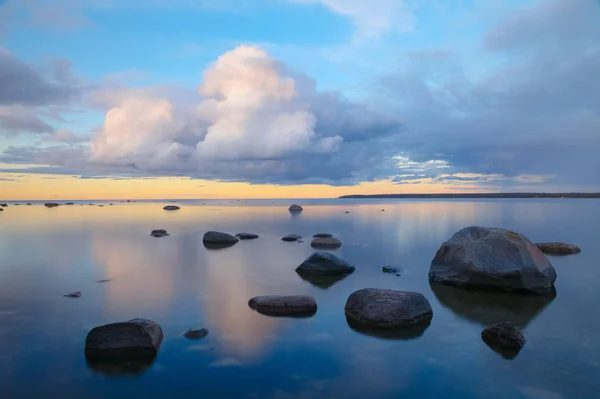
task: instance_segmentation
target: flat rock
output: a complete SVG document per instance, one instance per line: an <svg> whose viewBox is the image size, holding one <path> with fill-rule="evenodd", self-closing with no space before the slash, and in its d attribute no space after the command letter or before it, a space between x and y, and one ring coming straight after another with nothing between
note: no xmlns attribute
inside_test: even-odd
<svg viewBox="0 0 600 399"><path fill-rule="evenodd" d="M93 328L87 335L85 343L85 355L88 360L128 360L153 359L156 355L163 339L163 332L160 326L156 323L152 321L144 319L134 319L129 321L109 324Z"/></svg>
<svg viewBox="0 0 600 399"><path fill-rule="evenodd" d="M328 238L316 238L312 240L311 245L312 247L317 248L329 248L331 249L338 248L342 245L341 241L336 238L330 237Z"/></svg>
<svg viewBox="0 0 600 399"><path fill-rule="evenodd" d="M189 329L183 332L182 335L189 339L200 339L206 337L209 333L209 331L205 328L202 328L198 329Z"/></svg>
<svg viewBox="0 0 600 399"><path fill-rule="evenodd" d="M252 233L237 233L235 236L240 239L243 240L248 240L255 239L259 238L259 235Z"/></svg>
<svg viewBox="0 0 600 399"><path fill-rule="evenodd" d="M581 250L578 246L571 244L559 242L547 242L545 243L536 243L535 245L539 250L545 254L554 255L563 255L576 254L581 252Z"/></svg>
<svg viewBox="0 0 600 399"><path fill-rule="evenodd" d="M313 297L307 296L257 296L249 300L249 306L260 313L275 316L292 316L313 315L317 310L317 304Z"/></svg>
<svg viewBox="0 0 600 399"><path fill-rule="evenodd" d="M154 237L163 237L169 235L169 233L164 229L155 229L151 231L150 235Z"/></svg>
<svg viewBox="0 0 600 399"><path fill-rule="evenodd" d="M69 202L65 203L65 205L74 205L74 203L72 202Z"/></svg>
<svg viewBox="0 0 600 399"><path fill-rule="evenodd" d="M30 206L33 204L30 203L26 203L26 206Z"/></svg>
<svg viewBox="0 0 600 399"><path fill-rule="evenodd" d="M168 206L164 206L163 209L169 211L179 210L180 208L179 206L173 205L166 205Z"/></svg>
<svg viewBox="0 0 600 399"><path fill-rule="evenodd" d="M204 234L203 239L203 243L207 246L224 247L231 246L237 243L239 240L238 238L232 235L226 233L214 231L209 231Z"/></svg>
<svg viewBox="0 0 600 399"><path fill-rule="evenodd" d="M542 294L551 292L557 276L554 267L542 252L528 239L522 235L508 230L475 226L471 226L463 229L454 234L451 239L443 243L431 263L429 274L430 281L469 288L492 290L517 291Z"/></svg>
<svg viewBox="0 0 600 399"><path fill-rule="evenodd" d="M78 298L82 296L82 293L80 291L76 291L74 292L68 293L62 296L66 297L73 298Z"/></svg>
<svg viewBox="0 0 600 399"><path fill-rule="evenodd" d="M56 203L52 203L52 202L50 203L45 203L44 206L49 208L56 207L57 207L61 204Z"/></svg>
<svg viewBox="0 0 600 399"><path fill-rule="evenodd" d="M330 233L317 233L312 236L315 238L330 238L334 236Z"/></svg>
<svg viewBox="0 0 600 399"><path fill-rule="evenodd" d="M400 276L401 274L401 269L397 267L389 266L384 266L383 265L382 270L384 273L395 274L396 276Z"/></svg>
<svg viewBox="0 0 600 399"><path fill-rule="evenodd" d="M303 209L300 205L294 204L289 207L289 211L294 212L301 212Z"/></svg>
<svg viewBox="0 0 600 399"><path fill-rule="evenodd" d="M354 292L348 298L345 307L346 316L352 321L359 324L373 328L391 329L414 325L423 322L428 322L432 319L433 313L429 302L421 293L384 289L366 288Z"/></svg>
<svg viewBox="0 0 600 399"><path fill-rule="evenodd" d="M303 238L302 237L302 236L295 234L289 234L291 235L287 235L281 238L282 241L290 242L297 241Z"/></svg>
<svg viewBox="0 0 600 399"><path fill-rule="evenodd" d="M335 276L351 274L355 271L355 267L342 259L330 253L324 252L315 252L296 268L296 272L299 274L329 276Z"/></svg>
<svg viewBox="0 0 600 399"><path fill-rule="evenodd" d="M8 204L4 203L2 203L1 205L0 203L0 207L8 207Z"/></svg>

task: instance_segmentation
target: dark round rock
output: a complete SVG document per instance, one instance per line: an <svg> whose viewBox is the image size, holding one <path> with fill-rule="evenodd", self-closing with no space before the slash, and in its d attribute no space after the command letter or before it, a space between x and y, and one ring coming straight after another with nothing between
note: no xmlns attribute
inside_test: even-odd
<svg viewBox="0 0 600 399"><path fill-rule="evenodd" d="M238 238L242 240L247 240L256 239L260 237L256 234L252 233L239 233L235 235Z"/></svg>
<svg viewBox="0 0 600 399"><path fill-rule="evenodd" d="M206 337L209 333L209 331L205 328L202 328L198 329L189 329L183 332L182 335L189 339L200 339Z"/></svg>
<svg viewBox="0 0 600 399"><path fill-rule="evenodd" d="M301 274L310 275L335 276L351 274L355 271L355 267L342 259L330 253L324 252L315 252L296 268L296 273Z"/></svg>
<svg viewBox="0 0 600 399"><path fill-rule="evenodd" d="M273 316L292 316L313 315L317 310L317 304L313 297L307 296L256 296L258 297L251 298L248 303L251 308L256 310L260 313Z"/></svg>
<svg viewBox="0 0 600 399"><path fill-rule="evenodd" d="M129 321L109 324L93 328L87 335L85 343L85 355L88 360L126 360L153 359L156 355L163 339L163 332L160 326L156 323L152 321L143 319L134 319Z"/></svg>
<svg viewBox="0 0 600 399"><path fill-rule="evenodd" d="M179 210L180 208L179 206L173 205L166 205L168 206L164 206L163 209L169 211Z"/></svg>
<svg viewBox="0 0 600 399"><path fill-rule="evenodd" d="M545 243L537 243L535 244L538 249L545 254L552 255L562 255L577 254L581 252L581 250L578 246L571 244L559 242L547 242Z"/></svg>
<svg viewBox="0 0 600 399"><path fill-rule="evenodd" d="M297 241L303 238L302 237L302 236L295 234L291 234L281 238L282 241L290 242Z"/></svg>
<svg viewBox="0 0 600 399"><path fill-rule="evenodd" d="M163 237L169 235L166 229L156 229L151 231L150 235L154 237Z"/></svg>
<svg viewBox="0 0 600 399"><path fill-rule="evenodd" d="M312 236L315 238L330 238L334 236L330 233L317 233Z"/></svg>
<svg viewBox="0 0 600 399"><path fill-rule="evenodd" d="M522 348L526 342L526 340L521 331L517 326L509 322L501 322L483 329L481 335L483 340L489 345L497 348L518 349Z"/></svg>
<svg viewBox="0 0 600 399"><path fill-rule="evenodd" d="M203 238L203 242L205 246L224 247L231 246L237 243L240 240L236 237L227 233L220 232L214 231L209 231L204 234Z"/></svg>
<svg viewBox="0 0 600 399"><path fill-rule="evenodd" d="M300 205L294 204L289 207L289 211L294 212L301 212L303 209Z"/></svg>
<svg viewBox="0 0 600 399"><path fill-rule="evenodd" d="M413 292L391 290L387 289L366 288L354 292L348 298L345 307L345 313L353 322L373 328L390 329L398 328L417 324L423 322L430 321L433 315L432 309L428 301L422 294Z"/></svg>

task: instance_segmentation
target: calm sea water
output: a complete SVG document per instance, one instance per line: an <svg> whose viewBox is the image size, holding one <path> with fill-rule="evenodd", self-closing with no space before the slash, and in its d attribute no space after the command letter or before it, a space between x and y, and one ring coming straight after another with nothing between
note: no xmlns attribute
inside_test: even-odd
<svg viewBox="0 0 600 399"><path fill-rule="evenodd" d="M419 398L516 398L547 399L600 397L600 288L600 266L595 248L600 241L600 201L594 200L525 200L451 201L417 200L180 201L181 211L163 212L163 203L118 203L113 206L64 206L50 210L40 205L10 206L0 213L0 398L58 397L67 398ZM429 264L440 244L460 228L475 224L519 231L534 241L568 241L582 247L581 255L550 258L557 270L556 295L542 298L479 293L429 285L427 277ZM421 292L430 300L435 315L428 329L406 337L384 338L355 331L346 323L343 308L349 293L368 286ZM97 369L87 366L83 352L86 333L95 326L138 317L152 319L161 325L166 335L155 362L145 370ZM293 271L312 251L309 237L318 232L331 232L344 243L335 253L356 266L357 272L331 285L306 282ZM248 298L267 294L302 294L315 296L319 307L315 316L304 319L276 318L260 315L247 307ZM507 360L484 344L479 336L484 325L508 319L522 326L528 342L516 358ZM260 238L220 250L206 250L201 241L206 230L259 233ZM207 327L211 335L200 341L188 341L180 332L195 327ZM284 243L279 238L293 232L308 238L302 243ZM158 239L148 236L150 229L166 228L172 235ZM384 264L402 268L402 277L381 273ZM300 215L291 215L286 208L294 201L306 207ZM82 290L82 298L63 298L63 293Z"/></svg>

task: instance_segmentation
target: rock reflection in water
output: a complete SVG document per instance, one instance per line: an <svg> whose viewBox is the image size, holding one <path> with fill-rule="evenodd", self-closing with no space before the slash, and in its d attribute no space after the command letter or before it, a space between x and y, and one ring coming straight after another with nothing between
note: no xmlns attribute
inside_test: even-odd
<svg viewBox="0 0 600 399"><path fill-rule="evenodd" d="M308 282L312 285L319 288L323 289L327 289L331 287L331 286L347 277L350 274L338 275L314 275L301 273L297 273L303 280Z"/></svg>
<svg viewBox="0 0 600 399"><path fill-rule="evenodd" d="M150 368L154 360L154 357L135 361L95 361L87 360L86 363L88 368L97 373L108 376L117 376L130 377L140 375Z"/></svg>
<svg viewBox="0 0 600 399"><path fill-rule="evenodd" d="M523 328L545 308L556 296L555 290L545 295L533 295L498 292L492 292L469 290L432 282L430 286L438 301L444 306L465 319L479 323L484 327L503 321L511 322L518 326Z"/></svg>
<svg viewBox="0 0 600 399"><path fill-rule="evenodd" d="M346 315L346 320L349 327L353 330L359 333L385 339L391 339L408 340L420 337L431 324L431 320L427 320L417 324L399 328L391 329L377 329L368 327L355 322Z"/></svg>

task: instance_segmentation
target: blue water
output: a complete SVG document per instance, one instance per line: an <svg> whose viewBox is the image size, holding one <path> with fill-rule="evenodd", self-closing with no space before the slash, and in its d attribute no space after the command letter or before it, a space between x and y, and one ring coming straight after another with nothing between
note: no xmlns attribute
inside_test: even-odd
<svg viewBox="0 0 600 399"><path fill-rule="evenodd" d="M596 309L600 301L600 266L594 249L600 241L600 201L579 199L526 200L241 200L178 201L181 211L163 212L163 202L98 202L106 206L65 206L49 209L34 201L32 206L10 204L0 215L0 398L56 397L71 398L435 398L600 398L600 312ZM480 293L430 285L427 278L429 264L440 244L461 228L472 224L505 228L525 234L533 241L567 241L581 246L582 254L550 258L557 271L556 295L542 298ZM369 286L422 292L431 303L434 315L429 328L412 335L387 339L358 332L348 326L343 309L349 293ZM95 326L136 317L158 321L166 336L155 360L146 370L95 369L87 365L83 352L86 333ZM356 266L357 272L331 285L314 285L298 276L293 269L313 252L309 237L318 232L331 232L344 243L335 253ZM272 294L310 294L318 301L318 312L311 318L297 319L265 317L248 308L249 297ZM479 338L483 326L506 319L521 325L528 342L515 359L510 360L493 351ZM260 238L220 250L206 250L201 241L206 230L259 233ZM184 329L206 327L211 334L203 340L191 341L181 336ZM279 238L293 232L307 237L303 243L284 243ZM150 229L166 228L172 235L158 239L147 236ZM402 268L401 277L380 272L384 264ZM295 201L305 207L300 215L291 215L286 208ZM82 290L82 298L63 298L64 293Z"/></svg>

